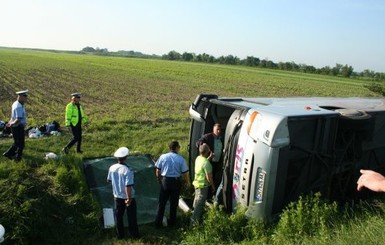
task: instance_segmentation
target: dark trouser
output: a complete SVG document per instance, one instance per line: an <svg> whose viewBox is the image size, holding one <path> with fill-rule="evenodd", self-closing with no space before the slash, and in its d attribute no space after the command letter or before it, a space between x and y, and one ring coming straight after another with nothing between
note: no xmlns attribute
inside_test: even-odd
<svg viewBox="0 0 385 245"><path fill-rule="evenodd" d="M168 225L173 226L176 222L176 217L177 209L179 201L180 190L181 186L179 178L169 177L162 177L160 185L160 190L158 208L155 223L156 226L162 226L162 223L166 204L169 199L170 201L170 217L168 221Z"/></svg>
<svg viewBox="0 0 385 245"><path fill-rule="evenodd" d="M223 169L222 162L212 162L213 176L213 178L216 191L217 190L221 182L223 173Z"/></svg>
<svg viewBox="0 0 385 245"><path fill-rule="evenodd" d="M71 140L66 146L69 150L76 142L77 144L77 152L81 152L82 133L82 128L80 123L76 126L72 126L71 124L71 131L73 135L73 136Z"/></svg>
<svg viewBox="0 0 385 245"><path fill-rule="evenodd" d="M25 133L23 124L15 127L11 127L12 134L14 141L14 142L10 148L3 154L6 156L10 157L14 157L17 159L15 160L20 160L22 156L24 147L25 147Z"/></svg>
<svg viewBox="0 0 385 245"><path fill-rule="evenodd" d="M115 214L116 221L117 237L120 239L124 238L124 228L123 217L126 210L127 210L128 226L129 233L132 238L138 238L139 236L138 226L137 221L137 210L136 203L135 199L132 199L130 206L126 206L125 201L125 199L123 199L115 198L115 203L116 207Z"/></svg>
<svg viewBox="0 0 385 245"><path fill-rule="evenodd" d="M223 169L222 162L211 162L212 166L212 170L214 184L215 188L215 192L213 193L209 191L207 198L209 202L210 201L211 203L214 194L218 189L221 183L223 174Z"/></svg>

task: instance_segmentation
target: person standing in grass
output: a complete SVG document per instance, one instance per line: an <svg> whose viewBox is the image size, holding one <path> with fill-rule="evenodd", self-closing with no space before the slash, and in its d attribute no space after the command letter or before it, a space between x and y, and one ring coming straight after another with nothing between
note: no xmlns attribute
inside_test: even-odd
<svg viewBox="0 0 385 245"><path fill-rule="evenodd" d="M191 218L191 224L197 224L200 222L202 215L205 203L207 199L209 191L214 192L215 190L212 172L212 166L209 160L213 157L213 155L208 145L205 143L199 146L199 151L200 155L196 158L195 163L195 175L193 183L195 190L195 195L193 205L194 209Z"/></svg>
<svg viewBox="0 0 385 245"><path fill-rule="evenodd" d="M27 122L26 116L25 103L28 97L28 90L16 92L17 96L17 100L13 103L11 113L11 117L9 121L6 125L6 127L10 127L12 134L14 142L11 146L7 151L3 153L3 157L4 156L10 159L15 159L16 161L20 161L22 157L25 144L25 129Z"/></svg>
<svg viewBox="0 0 385 245"><path fill-rule="evenodd" d="M112 183L112 187L115 204L115 212L117 235L118 239L124 239L124 228L123 217L126 210L127 214L129 228L128 228L130 236L135 239L139 238L139 234L137 220L137 208L135 199L134 180L134 173L132 169L125 163L129 154L128 148L124 147L120 147L114 154L118 161L118 163L113 164L109 169L107 177L107 181Z"/></svg>
<svg viewBox="0 0 385 245"><path fill-rule="evenodd" d="M186 186L190 186L188 172L189 170L185 160L182 156L178 154L180 147L178 141L172 141L169 145L170 152L161 155L157 161L155 165L156 169L156 176L160 185L159 203L158 204L157 215L155 221L155 226L158 228L162 227L162 223L166 204L170 199L170 216L168 221L168 225L171 226L175 225L176 221L177 208L178 206L181 187L181 177L183 176Z"/></svg>
<svg viewBox="0 0 385 245"><path fill-rule="evenodd" d="M196 143L196 145L199 150L199 146L205 143L209 146L210 150L212 153L212 157L210 158L210 162L212 166L213 170L212 172L213 174L214 183L216 191L220 186L220 184L222 180L223 172L223 141L221 131L221 124L216 122L213 126L213 128L212 132L203 135ZM208 198L210 201L214 193L209 192Z"/></svg>
<svg viewBox="0 0 385 245"><path fill-rule="evenodd" d="M77 153L82 153L81 147L82 139L82 125L87 126L88 121L80 102L81 97L81 93L72 93L71 96L71 102L67 104L66 108L65 117L65 124L73 136L69 142L62 150L65 154L69 154L69 150L76 142L77 146L76 149Z"/></svg>

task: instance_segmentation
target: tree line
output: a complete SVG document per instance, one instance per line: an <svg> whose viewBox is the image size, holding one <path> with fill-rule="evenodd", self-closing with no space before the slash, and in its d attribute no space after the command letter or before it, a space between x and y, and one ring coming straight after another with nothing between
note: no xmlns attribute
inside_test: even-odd
<svg viewBox="0 0 385 245"><path fill-rule="evenodd" d="M147 55L140 52L130 51L125 51L123 50L115 52L109 52L108 49L101 48L84 47L81 52L84 53L91 53L101 55L148 58L157 58L167 60L192 62L196 62L216 64L235 65L240 65L252 67L264 68L299 72L343 77L363 79L375 82L380 81L385 81L385 73L377 72L367 69L361 72L355 72L353 67L347 64L343 65L337 63L334 67L326 66L321 68L317 68L311 65L303 64L298 64L292 61L290 62L280 62L276 63L270 60L262 59L252 56L248 56L244 59L241 59L236 56L231 55L216 57L205 53L201 54L197 54L188 52L180 53L173 50L161 56L155 55Z"/></svg>
<svg viewBox="0 0 385 245"><path fill-rule="evenodd" d="M247 56L244 60L232 55L222 56L217 58L211 55L205 53L201 54L197 54L185 52L181 54L175 51L170 51L169 53L162 56L162 59L169 60L176 60L193 62L213 63L231 65L241 65L253 67L265 68L300 72L336 76L362 78L374 81L385 81L385 73L381 73L366 69L361 72L354 72L353 66L347 65L337 64L333 67L327 66L321 68L317 68L311 65L303 64L297 64L294 62L280 62L276 63L270 60L262 59L252 56Z"/></svg>

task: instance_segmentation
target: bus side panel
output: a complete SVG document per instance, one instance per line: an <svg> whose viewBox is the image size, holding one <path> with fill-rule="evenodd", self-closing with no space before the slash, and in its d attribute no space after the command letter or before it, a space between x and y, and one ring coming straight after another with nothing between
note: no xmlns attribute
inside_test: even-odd
<svg viewBox="0 0 385 245"><path fill-rule="evenodd" d="M252 177L250 184L250 189L249 206L247 210L246 215L252 217L256 217L264 219L269 219L271 216L275 192L276 180L282 178L277 174L278 168L278 164L277 164L280 152L280 148L273 148L265 144L260 141L257 141L254 146L253 158Z"/></svg>
<svg viewBox="0 0 385 245"><path fill-rule="evenodd" d="M245 178L245 174L242 173L242 171L246 171L244 169L247 157L252 153L252 147L250 147L250 143L254 140L250 138L247 133L247 123L251 115L249 111L245 116L244 122L241 128L235 155L233 172L232 181L232 206L235 210L237 203L241 201L242 184L245 181L241 178ZM247 205L244 199L242 202L243 205Z"/></svg>
<svg viewBox="0 0 385 245"><path fill-rule="evenodd" d="M224 140L224 150L223 167L224 165L223 174L223 189L222 196L218 197L223 199L222 200L226 211L231 212L233 209L233 190L232 192L234 168L237 151L237 145L239 138L241 128L243 124L243 120L247 111L238 109L233 112L227 123Z"/></svg>

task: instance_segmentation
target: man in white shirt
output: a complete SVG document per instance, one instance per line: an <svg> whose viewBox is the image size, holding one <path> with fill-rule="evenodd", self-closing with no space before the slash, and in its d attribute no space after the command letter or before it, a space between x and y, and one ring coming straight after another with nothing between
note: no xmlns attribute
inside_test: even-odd
<svg viewBox="0 0 385 245"><path fill-rule="evenodd" d="M126 210L127 210L127 215L129 227L129 232L131 237L135 239L139 238L139 234L137 220L137 208L135 199L134 180L134 173L132 169L125 163L129 154L129 149L125 147L121 147L114 153L114 157L118 158L118 163L113 164L109 169L107 177L107 181L112 183L113 194L115 201L115 211L117 234L118 239L124 239L124 228L123 217Z"/></svg>

